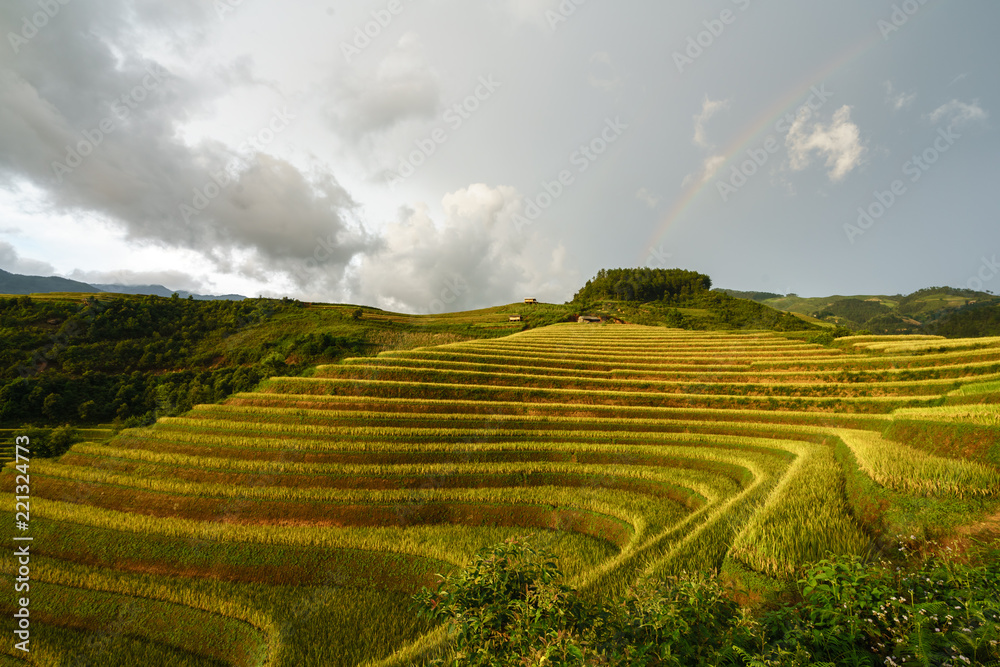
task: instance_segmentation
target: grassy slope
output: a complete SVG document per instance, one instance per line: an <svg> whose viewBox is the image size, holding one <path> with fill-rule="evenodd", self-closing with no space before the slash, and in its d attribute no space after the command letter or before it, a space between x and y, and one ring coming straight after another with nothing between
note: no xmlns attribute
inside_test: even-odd
<svg viewBox="0 0 1000 667"><path fill-rule="evenodd" d="M947 289L930 289L921 291L907 297L900 295L834 295L818 297L800 297L796 295L765 299L760 302L773 308L810 317L845 300L874 301L890 309L891 315L901 319L903 323L908 321L921 323L925 328L932 327L958 311L965 309L970 301L976 301L980 306L985 303L1000 303L1000 298L990 294L970 292L959 294ZM864 328L865 323L850 320L844 317L825 317L825 321L831 324L837 324L854 329ZM914 330L919 332L920 326L913 324Z"/></svg>
<svg viewBox="0 0 1000 667"><path fill-rule="evenodd" d="M307 624L283 588L292 563L342 562L341 578L320 589L327 600L352 600L349 577L383 578L381 565L354 570L370 560L346 557L344 549L391 549L459 564L477 548L525 529L562 525L560 555L593 595L618 590L640 573L667 574L700 563L724 564L735 574L750 568L773 573L792 571L800 560L818 557L827 548L852 552L864 547L857 522L873 497L887 506L861 523L867 531L910 529L928 536L990 509L996 469L959 462L957 449L920 454L879 438L896 421L870 389L885 390L889 399L930 382L922 378L897 382L887 370L932 368L941 363L1000 359L1000 347L939 352L934 345L900 354L809 345L775 334L701 332L572 324L523 332L515 336L397 352L319 368L313 376L277 378L218 407L206 406L148 429L126 432L106 447L78 446L67 456L34 470L42 517L53 529L42 545L53 562L42 574L56 591L81 578L93 587L99 564L104 590L127 591L223 616L235 647L243 636L265 636L278 664L333 664L316 647L350 646L356 657L382 657L389 646L376 640L379 627L401 627L408 617L395 583L366 602L367 614L334 618L313 602L317 589L295 591L306 600ZM316 306L286 314L287 330L304 333L312 326L359 326L407 347L421 346L475 325L504 325L504 308L420 319L368 310L359 323L350 319L351 306ZM735 396L717 409L693 409L706 395L681 396L676 408L662 408L669 394L649 390L681 372L710 394L718 373L752 374L754 380L721 390ZM790 372L816 392L857 394L837 410L874 412L870 415L818 412L779 392ZM559 381L559 392L509 394L519 376L528 384ZM169 651L189 646L162 627L149 636ZM53 610L88 627L91 611L73 607L67 592L65 607ZM850 495L850 474L880 481L869 494ZM475 383L454 383L448 375L495 357L500 366L464 370ZM593 539L617 523L632 526L611 545ZM263 345L269 331L246 331L240 345ZM397 647L427 628L408 626L391 640ZM814 375L818 369L855 370L852 380ZM955 396L990 397L993 385L989 381ZM247 583L208 587L207 572ZM163 577L184 572L191 583L180 586ZM367 639L344 627L358 624L374 632ZM289 564L267 575L246 568ZM975 379L950 379L940 393ZM353 480L350 488L327 487L338 479ZM157 614L158 606L142 602L141 613ZM230 596L242 589L243 603L234 607ZM991 366L969 366L968 373L986 373ZM766 412L747 411L744 404L760 404ZM311 628L288 634L288 624ZM630 406L642 419L625 419ZM497 526L479 525L485 515Z"/></svg>
<svg viewBox="0 0 1000 667"><path fill-rule="evenodd" d="M664 534L660 542L653 541L634 551L633 561L622 563L630 573L645 570L654 572L672 571L682 564L703 558L703 553L715 553L714 560L725 557L725 545L734 544L737 558L727 558L726 562L733 573L752 566L779 571L785 567L783 560L799 546L780 547L795 531L782 533L791 526L799 524L805 516L801 508L811 503L816 506L816 495L785 492L794 486L800 489L816 486L816 479L829 479L839 474L837 465L847 468L855 464L871 485L871 474L883 484L875 485L866 497L851 496L848 488L848 500L858 518L870 501L885 502L878 515L872 517L865 530L880 529L891 534L894 531L911 531L929 538L946 537L957 526L973 516L987 517L996 507L972 495L972 498L956 492L971 483L962 480L978 479L973 485L990 486L989 468L970 468L948 462L971 458L988 466L997 464L988 443L997 441L996 429L988 421L982 424L984 412L987 420L993 416L992 408L946 412L943 408L917 408L897 415L873 414L871 440L845 437L841 448L815 450L821 453L813 455L806 448L797 451L803 463L783 477L767 456L758 460L743 454L726 460L746 467L761 466L758 473L767 482L753 491L755 495L732 497L733 505L725 505L727 515L706 515L683 550L673 551L677 537ZM207 336L200 341L191 356L212 359L212 364L225 365L229 359L247 349L282 355L282 362L288 368L307 367L318 362L338 361L336 356L318 354L311 356L301 350L294 341L302 336L327 333L335 336L353 336L368 342L372 350L411 350L425 346L495 338L524 327L534 326L565 317L571 311L568 306L539 305L532 307L519 304L446 315L407 316L364 307L362 317L354 319L351 314L358 308L351 305L314 304L303 308L285 310L267 320L249 326L229 335ZM273 581L245 592L247 604L264 617L279 620L277 629L252 623L253 619L241 618L240 623L248 623L269 636L272 646L275 642L289 648L283 659L286 665L324 659L323 656L309 652L313 644L354 639L354 632L344 632L344 626L354 624L376 627L395 627L406 621L406 615L400 613L406 599L397 595L374 595L367 603L372 613L366 617L346 618L328 614L314 604L315 592L294 591L304 602L299 602ZM204 448L200 456L226 447L227 438L230 451L243 451L250 459L263 461L260 452L280 451L279 463L283 471L293 459L286 454L288 445L294 442L296 448L316 451L335 449L341 452L354 447L362 451L400 448L400 440L373 439L363 432L349 438L342 425L332 424L330 433L321 434L318 440L286 441L287 433L268 434L261 429L260 449L254 449L243 439L246 435L231 422L225 425L226 415L220 415L220 423L231 432L209 437L202 424L178 421L174 424L166 422L156 428L162 433L172 434L175 443L186 442L189 435L184 432L184 423L193 429L191 446ZM698 446L712 450L730 439L748 437L795 439L830 431L826 426L816 426L816 418L836 424L844 415L822 416L823 413L810 412L806 425L789 427L780 418L762 428L756 415L744 410L733 411L741 403L725 404L709 424L685 419L683 416L669 416L672 423L667 427L661 420L657 430L694 434L703 433L710 439L712 447L704 447L707 441ZM821 353L796 362L807 373L809 369L834 368L849 369L850 365L839 355L852 354L858 376L845 381L845 386L862 397L857 403L863 404L866 383L881 383L885 387L885 379L876 377L874 373L862 376L870 365L876 368L914 368L924 362L932 368L944 360L963 359L938 352L936 344L923 349L905 349L897 353L888 351L865 351L860 346L854 351L847 344L838 346L846 352L834 348L813 348ZM617 394L606 400L602 396L608 393L595 383L589 388L587 379L572 371L574 364L596 364L603 361L613 366L634 364L642 360L635 343L626 341L595 355L586 355L584 350L565 350L570 364L566 370L557 370L558 364L549 373L566 376L566 382L577 384L589 393L580 394L579 400L572 396L561 406L552 405L562 415L580 415L588 410L599 412L602 403L620 410L628 398ZM466 557L476 548L517 532L512 528L491 529L455 526L456 530L446 535L432 528L407 529L417 536L415 544L441 544L456 555L455 563ZM401 393L410 395L414 401L432 400L436 392L455 396L469 390L459 385L449 388L424 385L402 390L388 386L391 381L374 359L353 359L351 365L372 369L374 379L382 383L386 391L395 393L376 400L378 392L362 392L357 400L396 409ZM115 485L127 487L141 479L142 485L151 486L160 493L173 493L196 486L170 487L164 483L182 469L179 459L165 458L162 461L152 459L114 479ZM588 504L599 501L619 503L619 509L614 512L652 512L652 506L634 505L627 495L636 492L621 481L636 477L638 471L616 467L614 476L605 469L602 482L589 490ZM572 565L568 568L573 574L581 574L601 562L613 558L617 551L587 537L586 532L569 533L560 553ZM486 493L481 498L492 503L501 497L505 502L537 503L541 499L580 502L576 491L563 490L536 495L522 476L532 468L503 470L503 484L509 489L493 495ZM574 453L574 464L582 449L600 447L603 432L625 434L634 427L638 439L665 452L665 447L678 444L671 441L653 442L646 434L649 425L616 423L613 427L599 422L583 423L586 434L573 436L580 440L569 443L567 450ZM490 422L485 415L470 427L453 433L436 432L428 433L440 445L451 441L461 456L456 461L462 461L463 451L495 444L500 434L496 423ZM531 337L515 337L512 345L501 339L469 346L469 352L494 346L501 358L510 358L519 348L534 349L531 355L538 355L543 361L531 356L531 360L524 362L528 367L544 365L543 360L552 357L545 344L530 344ZM190 606L193 595L210 595L194 591L171 590L178 587L165 577L155 580L135 573L125 576L120 587L151 591L154 585L171 589L169 602ZM412 363L413 381L434 385L431 373L422 373L432 366L421 359L427 355L426 351L385 355L381 359L407 358L417 360ZM995 382L981 383L979 390L953 391L947 400L969 398L987 406L997 401ZM55 477L70 473L73 468L88 468L87 457L94 452L81 447L75 461L70 457L45 472ZM325 633L314 629L306 633L294 630L289 638L288 626L305 625L300 609L305 604L310 627L317 622L337 625L337 633ZM226 481L225 474L235 476L228 479L234 489L245 484L245 470L229 470L213 459L214 475ZM384 655L384 647L379 647L377 633L359 641L356 656ZM171 558L204 538L185 537L174 542L164 542L164 553L172 553ZM523 448L537 439L532 435L517 432L517 423L504 431L517 448ZM882 436L892 436L916 448L925 449L930 457L908 455L906 450L877 439ZM66 656L76 640L65 630L52 629L52 635ZM432 470L429 475L415 478L418 489L427 485L437 488L444 479L440 470ZM704 309L680 309L685 315L710 326L714 314ZM108 540L108 554L117 549L138 558L129 539ZM775 360L780 368L781 357L772 360L770 352L752 354L753 362L765 364L756 376L776 370L766 367ZM316 374L313 382L326 382L332 387L341 366L332 366ZM351 588L332 586L325 594L329 599L352 600ZM755 399L769 414L787 400L781 396ZM140 447L138 438L124 446L136 452L147 446L153 450L165 444L165 440L151 438ZM820 525L838 526L849 533L854 528L838 523L845 515L836 513L831 517L816 517ZM263 472L270 485L292 483L292 476L280 476L265 466ZM608 310L627 318L634 314L635 305L607 303ZM697 334L698 345L717 345L712 340L730 341L727 334ZM425 627L409 626L394 638L396 645L418 635ZM205 474L197 460L191 467L188 484L202 484ZM124 466L123 459L127 452L116 453L109 450L101 465ZM54 583L71 581L69 575L61 573L62 561L53 565L49 578ZM500 407L500 403L481 403L498 390L497 385L487 381L481 386L493 385L477 398L477 404ZM86 503L94 488L80 485L69 497ZM574 335L581 334L585 339L595 335L606 327L570 327ZM733 516L739 525L750 525L754 529L733 543ZM219 517L245 512L247 506L220 504ZM287 428L279 415L256 416L279 431ZM305 386L306 380L291 378L271 382L266 386ZM842 492L833 487L823 492L829 492L829 503L843 503ZM157 644L165 652L185 650L183 642ZM699 362L706 366L719 361L718 350L705 353L705 359ZM543 403L510 403L533 413L541 409ZM762 444L734 440L732 446L746 446L760 451L754 457L762 455ZM639 444L625 437L614 444L615 451ZM506 321L510 313L519 313L527 320L514 326ZM620 465L626 462L598 459L584 465ZM897 462L912 459L920 465L900 471ZM115 648L124 656L143 650L134 646ZM296 405L291 416L293 421L302 424L301 406ZM232 591L225 586L216 586L211 595L228 595ZM426 441L417 440L409 447L424 452L428 447ZM736 425L723 426L720 423L731 419L718 414L727 412L735 416ZM976 361L997 353L972 350ZM541 442L536 446L548 451L560 451L558 446ZM242 625L233 623L232 633L252 632ZM639 463L641 450L635 449L628 463ZM762 380L776 387L783 380L777 376ZM671 361L675 365L686 364L695 360L680 357ZM789 447L778 440L770 441L770 449ZM791 334L773 339L793 344L789 339L801 334ZM316 415L331 414L330 408L317 406ZM940 485L936 480L959 481L957 486ZM413 491L405 491L408 506L413 504ZM705 398L684 397L690 406ZM559 485L575 479L571 475L558 478ZM463 412L466 407L459 408L456 401L445 401L454 406L450 409ZM178 657L178 664L197 664L194 658L185 663L185 657ZM579 516L572 517L573 525L585 527ZM454 350L456 356L461 354L461 346L453 346L441 350ZM104 504L118 502L111 494L102 500ZM390 422L384 414L377 417L379 425ZM742 391L753 393L761 390L747 385ZM804 554L823 546L806 545ZM44 297L54 299L77 298L76 295ZM992 535L988 524L979 537ZM323 444L325 438L335 437L334 445ZM986 439L986 445L976 450L973 445ZM854 409L849 401L837 409ZM459 497L442 492L442 500ZM104 530L109 530L115 519L107 520ZM217 609L205 601L200 608ZM214 496L225 491L219 487L211 492ZM84 535L80 544L86 544L91 536ZM834 463L834 454L842 457L841 463ZM657 422L666 415L651 415ZM756 506L763 508L763 513L754 514ZM930 489L924 493L914 493L914 489ZM532 336L543 335L544 331L531 332ZM826 356L834 365L824 365ZM893 456L878 456L888 450ZM736 354L726 347L725 355ZM356 373L347 373L347 377L359 377ZM855 460L852 465L846 461L853 456ZM627 375L616 376L627 382ZM728 518L728 522L718 520L721 516ZM219 440L209 447L213 437ZM459 470L447 473L455 477ZM972 379L958 380L959 385ZM351 412L349 405L340 409ZM647 309L646 316L657 309ZM210 539L205 544L218 545ZM553 403L550 395L545 403ZM206 410L199 411L204 419ZM490 479L483 474L481 481ZM790 415L786 420L795 423ZM789 358L797 356L790 351ZM956 420L962 428L955 427ZM648 457L653 451L643 453ZM471 356L478 363L479 357ZM679 449L674 455L681 456Z"/></svg>
<svg viewBox="0 0 1000 667"><path fill-rule="evenodd" d="M16 428L27 424L55 426L68 423L79 426L183 412L194 403L222 400L234 391L248 390L262 378L277 374L297 375L320 363L329 363L347 356L499 336L564 319L570 311L567 306L514 304L468 312L437 315L405 315L349 305L303 304L294 301L250 300L221 307L204 302L115 295L46 294L32 296L32 305L15 305L0 322L0 331L6 368L0 367L0 388L6 386L6 409L0 412L0 426ZM121 321L106 322L99 332L91 331L91 323L115 309ZM156 326L136 322L135 312L157 321ZM100 404L82 412L81 404L92 399ZM522 315L521 323L507 322L513 312ZM51 407L44 400L54 394ZM87 297L98 299L88 306Z"/></svg>

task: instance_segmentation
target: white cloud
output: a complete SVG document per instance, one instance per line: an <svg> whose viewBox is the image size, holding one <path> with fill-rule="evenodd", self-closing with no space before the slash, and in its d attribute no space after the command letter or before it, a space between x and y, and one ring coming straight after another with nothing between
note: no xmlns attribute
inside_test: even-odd
<svg viewBox="0 0 1000 667"><path fill-rule="evenodd" d="M598 62L606 64L611 66L611 58L609 53L605 51L599 51L594 53L591 57L591 62Z"/></svg>
<svg viewBox="0 0 1000 667"><path fill-rule="evenodd" d="M730 100L724 100L712 101L706 96L703 102L701 113L694 115L694 135L693 140L695 144L703 148L713 148L707 139L705 133L705 125L717 112L728 109L730 105Z"/></svg>
<svg viewBox="0 0 1000 667"><path fill-rule="evenodd" d="M647 208L654 209L658 205L662 198L652 193L647 188L643 187L636 192L636 198L646 204Z"/></svg>
<svg viewBox="0 0 1000 667"><path fill-rule="evenodd" d="M706 158L703 162L700 170L685 177L682 183L682 187L687 187L694 183L702 184L710 180L726 161L725 155L713 155Z"/></svg>
<svg viewBox="0 0 1000 667"><path fill-rule="evenodd" d="M556 9L559 4L554 0L502 0L502 5L509 15L519 22L536 26L538 28L549 28L545 15L545 11Z"/></svg>
<svg viewBox="0 0 1000 667"><path fill-rule="evenodd" d="M721 111L726 110L730 107L730 100L711 100L706 96L703 101L701 111L693 117L694 121L694 129L693 142L700 147L709 150L714 149L714 145L708 140L706 133L706 124L714 115ZM686 175L682 182L682 187L687 187L693 184L702 184L708 181L726 161L725 155L709 155L703 161L699 171Z"/></svg>
<svg viewBox="0 0 1000 667"><path fill-rule="evenodd" d="M286 109L282 100L273 117L252 128L256 132L267 129L275 143L263 147L255 157L237 156L226 141L211 135L189 143L180 131L193 110L209 109L255 79L251 58L203 61L196 57L217 24L213 10L193 0L182 0L155 10L149 3L110 0L98 7L90 3L70 3L15 59L9 51L0 53L0 188L23 183L38 191L39 220L67 215L114 227L130 245L149 243L198 252L207 271L266 280L293 274L298 285L338 287L349 262L371 239L352 222L357 205L323 162L303 170L281 155L286 139L277 135L295 122L299 108ZM9 25L31 2L0 2L0 24ZM394 73L392 60L383 67L385 77L402 78L407 70ZM320 254L324 257L322 270L301 269ZM261 109L247 107L245 117L257 117ZM80 147L75 164L67 146ZM124 108L123 94L129 113L113 113L115 106ZM57 173L52 166L56 160L64 165Z"/></svg>
<svg viewBox="0 0 1000 667"><path fill-rule="evenodd" d="M564 300L577 286L578 278L575 272L566 270L566 249L558 245L553 248L532 231L525 233L516 229L511 217L522 210L522 198L514 188L507 186L489 187L484 184L472 184L442 198L443 220L434 221L426 204L420 204L401 210L399 219L384 227L381 247L362 256L352 281L355 298L392 310L420 313L463 310L487 304L509 303L531 296L544 300Z"/></svg>
<svg viewBox="0 0 1000 667"><path fill-rule="evenodd" d="M8 242L0 241L0 268L11 273L26 275L52 276L54 272L54 267L50 264L46 262L27 258L22 258L15 247Z"/></svg>
<svg viewBox="0 0 1000 667"><path fill-rule="evenodd" d="M614 70L610 54L605 51L598 51L593 54L590 59L592 70L588 75L588 83L593 87L604 92L613 92L619 89L623 83L621 78ZM596 74L594 70L598 70Z"/></svg>
<svg viewBox="0 0 1000 667"><path fill-rule="evenodd" d="M827 127L818 122L808 126L809 110L805 108L798 116L789 131L786 140L792 170L800 171L808 167L814 151L826 156L826 166L830 167L829 178L834 182L839 181L860 164L866 149L861 142L859 127L850 121L851 106L845 105L835 112L831 123Z"/></svg>
<svg viewBox="0 0 1000 667"><path fill-rule="evenodd" d="M386 131L410 119L427 119L435 116L442 104L442 89L438 75L425 61L422 45L417 35L411 32L403 35L395 46L373 70L358 71L354 68L347 70L343 78L333 83L328 115L335 132L356 141L367 135Z"/></svg>
<svg viewBox="0 0 1000 667"><path fill-rule="evenodd" d="M885 81L886 96L885 100L887 104L897 111L910 106L916 100L916 93L905 93L896 91L891 81Z"/></svg>
<svg viewBox="0 0 1000 667"><path fill-rule="evenodd" d="M950 126L959 125L974 121L984 121L988 119L989 115L979 104L978 100L974 100L971 104L964 103L956 99L954 99L940 107L927 116L932 123L938 123L947 117Z"/></svg>

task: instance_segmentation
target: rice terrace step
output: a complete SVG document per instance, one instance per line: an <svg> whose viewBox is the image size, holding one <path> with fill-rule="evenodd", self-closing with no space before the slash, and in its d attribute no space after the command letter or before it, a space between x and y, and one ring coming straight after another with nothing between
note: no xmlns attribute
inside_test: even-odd
<svg viewBox="0 0 1000 667"><path fill-rule="evenodd" d="M1000 377L1000 339L943 345L937 339L882 343L862 338L836 346L814 345L773 333L694 331L633 325L565 323L505 336L355 358L319 368L312 377L272 377L256 389L147 427L125 430L109 441L80 443L60 458L32 462L35 538L32 565L39 664L57 664L65 647L79 646L81 632L105 629L93 653L142 644L150 664L264 666L398 664L440 641L440 631L412 612L411 594L457 568L482 547L533 531L558 555L572 585L593 596L622 591L642 576L730 566L770 576L786 575L830 552L860 555L870 546L870 530L847 488L857 474L886 489L919 496L982 498L1000 497L997 444L981 446L976 457L892 439L886 434L924 422L939 428L996 429L997 404L980 400L995 394Z"/></svg>

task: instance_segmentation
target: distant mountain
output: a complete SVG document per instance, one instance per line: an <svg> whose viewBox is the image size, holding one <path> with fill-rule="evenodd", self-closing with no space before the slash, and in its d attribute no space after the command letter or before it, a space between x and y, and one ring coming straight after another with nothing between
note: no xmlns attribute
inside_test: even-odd
<svg viewBox="0 0 1000 667"><path fill-rule="evenodd" d="M813 317L821 321L855 330L867 330L877 334L935 333L960 329L968 335L992 335L986 323L991 320L984 308L1000 307L1000 297L989 293L945 287L933 287L920 290L909 295L867 295L816 297L805 298L792 294L782 297L765 299L761 302L777 309ZM965 314L971 310L977 310L977 316L971 319ZM978 334L968 332L981 329ZM961 325L951 323L962 320Z"/></svg>
<svg viewBox="0 0 1000 667"><path fill-rule="evenodd" d="M59 277L27 276L0 270L0 294L18 295L54 293L111 293L137 295L154 295L169 298L175 291L181 299L191 296L196 300L226 300L239 301L247 298L241 295L231 294L218 296L194 294L183 290L171 290L161 285L90 284Z"/></svg>
<svg viewBox="0 0 1000 667"><path fill-rule="evenodd" d="M73 280L57 277L28 276L15 274L0 270L0 294L21 295L36 293L51 293L56 292L79 293L95 293L103 291L91 285Z"/></svg>
<svg viewBox="0 0 1000 667"><path fill-rule="evenodd" d="M767 299L780 298L783 295L769 292L755 291L745 291L729 289L717 289L716 291L722 292L736 298L751 300L764 303Z"/></svg>
<svg viewBox="0 0 1000 667"><path fill-rule="evenodd" d="M246 299L247 297L235 294L221 295L200 295L181 290L171 290L161 285L139 285L105 284L95 284L94 286L104 292L121 294L144 295L152 295L164 297L169 297L176 292L180 298L187 298L192 295L195 300L230 300L237 301Z"/></svg>

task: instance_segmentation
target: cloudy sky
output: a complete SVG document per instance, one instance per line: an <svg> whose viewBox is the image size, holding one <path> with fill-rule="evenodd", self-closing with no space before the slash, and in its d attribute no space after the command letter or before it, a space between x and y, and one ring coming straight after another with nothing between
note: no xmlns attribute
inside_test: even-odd
<svg viewBox="0 0 1000 667"><path fill-rule="evenodd" d="M836 3L763 0L351 0L3 0L0 11L0 268L13 272L132 284L161 283L173 289L361 303L414 313L504 304L528 296L561 303L601 267L680 267L710 274L717 286L811 295L908 292L936 284L1000 290L998 82L1000 7L994 0L840 0Z"/></svg>

